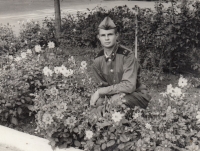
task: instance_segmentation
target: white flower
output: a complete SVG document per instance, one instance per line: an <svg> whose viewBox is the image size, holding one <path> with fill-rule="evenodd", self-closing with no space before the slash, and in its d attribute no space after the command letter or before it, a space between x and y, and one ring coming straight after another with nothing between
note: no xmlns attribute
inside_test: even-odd
<svg viewBox="0 0 200 151"><path fill-rule="evenodd" d="M177 97L181 97L182 93L180 88L176 87L172 90L174 91L170 94L173 96Z"/></svg>
<svg viewBox="0 0 200 151"><path fill-rule="evenodd" d="M82 65L80 68L82 71L83 74L85 72L82 70L86 70L88 68L86 67L82 67Z"/></svg>
<svg viewBox="0 0 200 151"><path fill-rule="evenodd" d="M32 54L32 53L31 49L27 49L27 53L26 51L27 54Z"/></svg>
<svg viewBox="0 0 200 151"><path fill-rule="evenodd" d="M55 114L58 119L63 119L64 116L61 111L56 111Z"/></svg>
<svg viewBox="0 0 200 151"><path fill-rule="evenodd" d="M38 34L39 36L41 32L38 32Z"/></svg>
<svg viewBox="0 0 200 151"><path fill-rule="evenodd" d="M44 113L43 118L42 116L42 121L46 124L50 124L54 121L53 120L52 116L48 113Z"/></svg>
<svg viewBox="0 0 200 151"><path fill-rule="evenodd" d="M21 58L25 59L26 57L26 53L24 52L21 53Z"/></svg>
<svg viewBox="0 0 200 151"><path fill-rule="evenodd" d="M73 29L73 32L76 32L76 29Z"/></svg>
<svg viewBox="0 0 200 151"><path fill-rule="evenodd" d="M60 71L60 67L54 67L54 72L57 74L62 73Z"/></svg>
<svg viewBox="0 0 200 151"><path fill-rule="evenodd" d="M41 52L41 46L40 45L36 45L35 48L36 53L37 52Z"/></svg>
<svg viewBox="0 0 200 151"><path fill-rule="evenodd" d="M69 57L71 58L68 58L69 63L70 62L75 63L75 60L73 56Z"/></svg>
<svg viewBox="0 0 200 151"><path fill-rule="evenodd" d="M91 139L93 136L93 132L89 130L87 130L86 132L85 130L86 137L87 139Z"/></svg>
<svg viewBox="0 0 200 151"><path fill-rule="evenodd" d="M30 23L31 22L30 19L27 19L27 23Z"/></svg>
<svg viewBox="0 0 200 151"><path fill-rule="evenodd" d="M55 48L55 46L54 42L49 42L48 45L49 48Z"/></svg>
<svg viewBox="0 0 200 151"><path fill-rule="evenodd" d="M71 69L68 70L70 75L74 75L73 74L74 71Z"/></svg>
<svg viewBox="0 0 200 151"><path fill-rule="evenodd" d="M112 120L115 122L119 122L122 118L122 117L125 115L120 113L120 112L116 112L112 114Z"/></svg>
<svg viewBox="0 0 200 151"><path fill-rule="evenodd" d="M187 86L187 82L189 81L181 76L179 79L178 84L178 86L183 88L183 87Z"/></svg>
<svg viewBox="0 0 200 151"><path fill-rule="evenodd" d="M15 64L12 63L11 66L13 68L15 68Z"/></svg>
<svg viewBox="0 0 200 151"><path fill-rule="evenodd" d="M62 72L63 76L68 77L73 74L73 70L69 69L70 70L66 70Z"/></svg>
<svg viewBox="0 0 200 151"><path fill-rule="evenodd" d="M22 58L18 56L14 59L16 62L17 62L21 60L22 60Z"/></svg>
<svg viewBox="0 0 200 151"><path fill-rule="evenodd" d="M67 68L63 65L59 68L60 70L60 71L62 74L66 72Z"/></svg>
<svg viewBox="0 0 200 151"><path fill-rule="evenodd" d="M43 71L44 75L48 76L52 76L53 73L54 72L47 67L44 67Z"/></svg>
<svg viewBox="0 0 200 151"><path fill-rule="evenodd" d="M145 126L146 128L151 130L152 128L152 126L148 123L147 122Z"/></svg>
<svg viewBox="0 0 200 151"><path fill-rule="evenodd" d="M168 85L167 86L167 94L169 94L173 93L173 89L174 90L172 86L172 84Z"/></svg>
<svg viewBox="0 0 200 151"><path fill-rule="evenodd" d="M141 113L135 113L133 116L134 119L136 119L141 116Z"/></svg>
<svg viewBox="0 0 200 151"><path fill-rule="evenodd" d="M198 111L197 114L196 119L197 117L197 124L199 124L200 122L200 111Z"/></svg>
<svg viewBox="0 0 200 151"><path fill-rule="evenodd" d="M185 147L190 151L199 151L200 150L199 146L194 143L190 144L192 145Z"/></svg>
<svg viewBox="0 0 200 151"><path fill-rule="evenodd" d="M50 90L51 94L55 96L58 95L59 92L57 88L56 87L52 87Z"/></svg>
<svg viewBox="0 0 200 151"><path fill-rule="evenodd" d="M9 55L9 59L12 60L13 60L13 56L11 55Z"/></svg>
<svg viewBox="0 0 200 151"><path fill-rule="evenodd" d="M163 97L166 97L167 96L167 92L163 92L159 94L163 95Z"/></svg>
<svg viewBox="0 0 200 151"><path fill-rule="evenodd" d="M86 61L82 61L81 63L81 67L86 68L87 66L87 62Z"/></svg>
<svg viewBox="0 0 200 151"><path fill-rule="evenodd" d="M67 70L62 70L62 72L63 76L68 77L70 76L70 74L68 70L66 69Z"/></svg>
<svg viewBox="0 0 200 151"><path fill-rule="evenodd" d="M84 85L86 80L84 79L82 79L83 85Z"/></svg>
<svg viewBox="0 0 200 151"><path fill-rule="evenodd" d="M21 24L20 20L19 22L18 20L18 24Z"/></svg>
<svg viewBox="0 0 200 151"><path fill-rule="evenodd" d="M27 44L28 43L27 40L23 41Z"/></svg>

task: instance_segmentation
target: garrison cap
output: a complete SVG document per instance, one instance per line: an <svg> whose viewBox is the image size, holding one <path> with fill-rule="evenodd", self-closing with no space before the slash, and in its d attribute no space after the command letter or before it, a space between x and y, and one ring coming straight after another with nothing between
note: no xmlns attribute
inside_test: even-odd
<svg viewBox="0 0 200 151"><path fill-rule="evenodd" d="M100 29L104 29L107 30L116 28L116 26L113 21L110 17L105 17L103 21L100 23L99 27Z"/></svg>

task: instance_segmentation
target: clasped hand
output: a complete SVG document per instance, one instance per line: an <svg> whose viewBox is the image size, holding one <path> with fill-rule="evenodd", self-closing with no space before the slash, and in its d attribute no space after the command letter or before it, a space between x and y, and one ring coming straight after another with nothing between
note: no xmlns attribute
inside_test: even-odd
<svg viewBox="0 0 200 151"><path fill-rule="evenodd" d="M96 102L99 98L100 97L99 94L98 90L91 96L90 105L90 106L94 106Z"/></svg>

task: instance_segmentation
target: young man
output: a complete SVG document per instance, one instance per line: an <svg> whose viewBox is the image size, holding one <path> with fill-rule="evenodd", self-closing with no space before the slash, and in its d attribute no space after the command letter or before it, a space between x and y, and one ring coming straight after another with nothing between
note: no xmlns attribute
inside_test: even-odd
<svg viewBox="0 0 200 151"><path fill-rule="evenodd" d="M93 68L95 77L100 84L100 88L91 96L90 105L99 105L105 100L101 99L106 95L110 95L112 98L116 98L120 96L120 94L124 94L123 101L124 99L126 105L132 108L136 106L139 106L143 108L147 107L151 97L147 92L146 87L139 82L139 64L134 56L133 52L123 46L119 45L117 42L118 36L119 36L117 31L116 26L113 21L109 17L105 17L105 19L100 23L99 27L99 31L98 38L100 41L103 48L100 52L95 58Z"/></svg>

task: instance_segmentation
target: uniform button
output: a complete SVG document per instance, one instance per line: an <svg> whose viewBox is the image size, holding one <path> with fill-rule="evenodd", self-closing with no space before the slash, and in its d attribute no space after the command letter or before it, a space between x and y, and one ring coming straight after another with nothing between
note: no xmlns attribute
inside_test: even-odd
<svg viewBox="0 0 200 151"><path fill-rule="evenodd" d="M115 82L115 80L112 81Z"/></svg>
<svg viewBox="0 0 200 151"><path fill-rule="evenodd" d="M113 60L109 59L108 59L109 62Z"/></svg>
<svg viewBox="0 0 200 151"><path fill-rule="evenodd" d="M110 72L113 72L113 69L111 69Z"/></svg>

